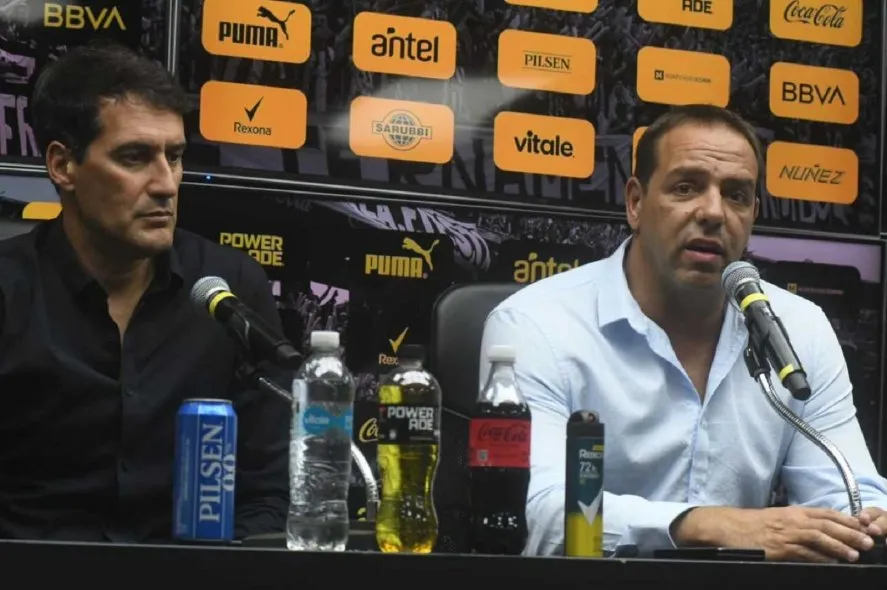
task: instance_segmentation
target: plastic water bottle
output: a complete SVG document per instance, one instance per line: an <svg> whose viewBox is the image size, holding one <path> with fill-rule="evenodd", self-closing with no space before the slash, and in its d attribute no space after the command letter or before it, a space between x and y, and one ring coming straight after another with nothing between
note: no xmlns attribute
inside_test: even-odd
<svg viewBox="0 0 887 590"><path fill-rule="evenodd" d="M297 372L293 385L293 421L290 448L290 505L287 521L287 546L289 550L344 551L349 537L349 517L347 504L351 465L351 450L355 381L339 355L339 333L327 331L314 331L310 338L311 353Z"/></svg>

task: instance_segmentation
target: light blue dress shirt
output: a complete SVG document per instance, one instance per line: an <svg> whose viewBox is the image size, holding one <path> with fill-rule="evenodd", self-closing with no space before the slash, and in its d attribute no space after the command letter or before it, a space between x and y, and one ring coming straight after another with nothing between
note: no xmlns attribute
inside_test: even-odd
<svg viewBox="0 0 887 590"><path fill-rule="evenodd" d="M665 331L644 315L629 290L622 265L628 239L612 256L529 285L500 304L487 318L483 337L480 380L484 383L489 367L485 352L492 344L510 344L517 348L516 374L532 413L531 480L527 500L528 538L525 555L545 555L562 553L563 539L566 422L574 410L596 410L605 426L604 549L610 552L620 545L637 545L642 555L658 548L675 547L668 531L673 520L691 507L707 505L766 508L779 475L786 486L790 503L849 511L849 501L838 471L820 449L794 430L772 409L756 382L749 375L742 357L748 334L740 313L728 306L703 399L698 394L674 352ZM781 318L806 372L813 392L806 402L795 401L772 374L773 385L783 402L841 449L858 478L863 505L887 508L887 482L877 472L856 419L851 386L839 342L826 316L816 304L762 281L775 313Z"/></svg>

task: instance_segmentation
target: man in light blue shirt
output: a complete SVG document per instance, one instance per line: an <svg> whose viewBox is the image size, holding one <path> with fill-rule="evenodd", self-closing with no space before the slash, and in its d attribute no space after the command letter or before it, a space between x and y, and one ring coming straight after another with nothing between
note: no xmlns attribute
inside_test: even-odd
<svg viewBox="0 0 887 590"><path fill-rule="evenodd" d="M502 303L486 319L482 350L493 344L516 345L518 383L532 410L531 482L527 502L529 536L525 554L561 553L563 538L566 422L574 410L595 410L606 427L604 518L604 550L635 544L642 554L679 545L761 548L770 560L853 561L887 530L887 481L878 475L856 419L850 382L839 342L821 308L770 283L763 283L773 309L782 320L807 374L813 393L807 402L798 402L772 377L782 401L843 450L858 479L865 511L857 518L849 515L849 501L839 474L827 456L780 418L749 375L742 357L748 335L742 316L727 302L720 282L722 270L744 253L758 209L763 152L753 130L737 116L716 106L677 107L648 128L638 144L635 175L626 185L626 212L633 235L610 257L529 285ZM791 507L767 508L776 480L782 478ZM481 384L485 381L489 362L481 357Z"/></svg>

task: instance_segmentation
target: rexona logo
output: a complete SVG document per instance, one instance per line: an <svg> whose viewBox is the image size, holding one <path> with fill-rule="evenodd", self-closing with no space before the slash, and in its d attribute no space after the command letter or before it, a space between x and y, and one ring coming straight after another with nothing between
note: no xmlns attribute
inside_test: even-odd
<svg viewBox="0 0 887 590"><path fill-rule="evenodd" d="M199 120L201 134L208 140L222 142L287 149L299 149L306 141L307 100L300 90L216 81L210 81L201 86Z"/></svg>
<svg viewBox="0 0 887 590"><path fill-rule="evenodd" d="M44 6L43 25L48 28L62 28L72 30L85 30L101 31L110 29L122 31L126 31L127 27L117 6L105 7L94 7L71 4L51 3L47 2Z"/></svg>
<svg viewBox="0 0 887 590"><path fill-rule="evenodd" d="M205 0L203 7L202 33L201 37L204 48L211 54L260 60L293 63L303 63L309 58L311 46L311 12L305 5L273 0L256 1L252 0Z"/></svg>
<svg viewBox="0 0 887 590"><path fill-rule="evenodd" d="M772 34L777 37L792 40L851 47L859 46L862 38L863 24L863 0L770 0L770 26Z"/></svg>
<svg viewBox="0 0 887 590"><path fill-rule="evenodd" d="M593 92L596 76L596 48L593 42L587 39L507 29L500 34L498 42L498 78L503 85L516 88L584 95Z"/></svg>
<svg viewBox="0 0 887 590"><path fill-rule="evenodd" d="M557 262L554 257L550 257L546 260L541 258L537 252L530 252L525 260L518 260L514 262L514 280L518 283L532 283L559 273L571 270L580 266L579 258L575 258L572 262Z"/></svg>
<svg viewBox="0 0 887 590"><path fill-rule="evenodd" d="M569 11L583 13L590 13L596 9L598 5L598 0L505 0L507 4L550 9L564 11Z"/></svg>
<svg viewBox="0 0 887 590"><path fill-rule="evenodd" d="M352 152L360 156L442 164L449 162L453 155L455 121L453 112L445 105L364 97L357 97L351 105L349 132L349 141Z"/></svg>
<svg viewBox="0 0 887 590"><path fill-rule="evenodd" d="M595 129L588 120L562 118L511 112L500 112L494 120L494 145L493 152L495 165L501 170L579 178L588 178L593 174L595 163Z"/></svg>
<svg viewBox="0 0 887 590"><path fill-rule="evenodd" d="M782 62L776 62L770 69L770 108L773 114L782 117L843 124L852 124L857 121L859 112L859 80L855 72L844 70L795 64Z"/></svg>
<svg viewBox="0 0 887 590"><path fill-rule="evenodd" d="M409 330L409 327L405 327L394 339L388 339L392 354L380 353L378 359L378 363L380 366L391 367L397 365L398 361L397 353L405 338Z"/></svg>
<svg viewBox="0 0 887 590"><path fill-rule="evenodd" d="M766 160L766 181L768 192L777 197L850 205L857 199L859 167L857 154L853 151L848 149L779 141L775 141L768 146Z"/></svg>
<svg viewBox="0 0 887 590"><path fill-rule="evenodd" d="M360 12L354 20L352 57L356 67L365 71L434 79L449 79L454 75L456 66L457 34L455 27L451 22L370 12Z"/></svg>
<svg viewBox="0 0 887 590"><path fill-rule="evenodd" d="M641 18L649 22L679 25L718 30L727 30L732 26L733 18L733 6L734 0L638 0L638 12Z"/></svg>
<svg viewBox="0 0 887 590"><path fill-rule="evenodd" d="M648 46L640 49L637 62L637 91L640 98L647 102L676 105L682 105L691 103L708 104L724 107L728 105L730 94L730 64L726 57L716 54L652 47Z"/></svg>
<svg viewBox="0 0 887 590"><path fill-rule="evenodd" d="M364 256L364 275L408 279L427 279L429 275L434 269L432 254L434 249L439 243L438 239L433 240L427 248L422 247L417 241L409 237L404 237L401 248L412 255L393 255L369 253Z"/></svg>

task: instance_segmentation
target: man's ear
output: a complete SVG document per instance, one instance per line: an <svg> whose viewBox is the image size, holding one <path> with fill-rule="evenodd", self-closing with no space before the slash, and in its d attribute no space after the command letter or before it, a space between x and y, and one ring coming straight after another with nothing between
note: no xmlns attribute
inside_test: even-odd
<svg viewBox="0 0 887 590"><path fill-rule="evenodd" d="M45 155L45 162L50 180L61 190L67 192L73 191L77 170L77 164L71 151L58 141L53 141L48 145Z"/></svg>
<svg viewBox="0 0 887 590"><path fill-rule="evenodd" d="M635 177L631 177L627 182L625 188L625 203L627 220L633 232L637 232L640 224L640 216L643 199L643 188L639 180Z"/></svg>

